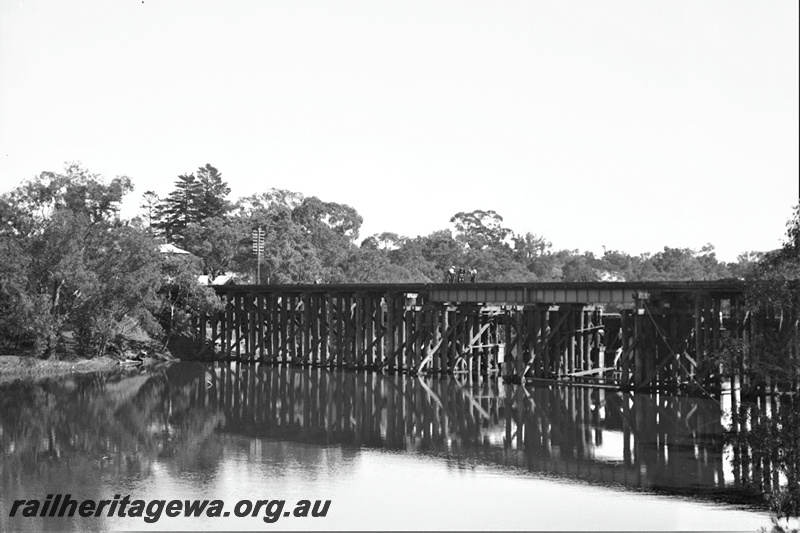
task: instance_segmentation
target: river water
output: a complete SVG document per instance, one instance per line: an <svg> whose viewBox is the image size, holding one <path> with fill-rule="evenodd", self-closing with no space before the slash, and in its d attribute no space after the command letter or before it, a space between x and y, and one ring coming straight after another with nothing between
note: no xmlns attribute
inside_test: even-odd
<svg viewBox="0 0 800 533"><path fill-rule="evenodd" d="M730 420L723 399L634 394L591 388L505 385L494 380L473 381L453 377L431 378L258 365L178 363L165 368L126 375L97 374L0 386L0 530L138 530L159 529L301 530L404 529L463 530L721 530L754 531L771 524L747 470L743 470L725 436ZM110 500L97 516L49 517L43 507L68 494L75 502ZM168 516L155 500L196 500L210 500L201 516ZM143 516L127 516L139 499ZM229 516L207 516L213 504ZM120 517L125 496L129 506Z"/></svg>

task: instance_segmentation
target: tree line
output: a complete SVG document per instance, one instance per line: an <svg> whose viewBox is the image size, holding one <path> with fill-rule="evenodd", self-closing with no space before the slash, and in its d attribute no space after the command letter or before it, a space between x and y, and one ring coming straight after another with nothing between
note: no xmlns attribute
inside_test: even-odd
<svg viewBox="0 0 800 533"><path fill-rule="evenodd" d="M743 276L762 256L753 252L742 254L736 263L718 261L712 244L698 249L666 247L656 254L631 255L617 250L605 250L602 256L576 250L554 250L548 239L530 232L517 232L505 226L501 215L491 209L456 213L449 220L451 227L412 237L386 232L360 238L362 217L350 206L275 188L231 201L227 199L230 189L216 168L208 164L193 173L179 176L169 194L161 199L152 191L145 192L141 206L144 224L152 234L187 250L202 259L204 271L212 276L233 272L244 282L279 283L312 283L319 280L332 283L361 282L442 282L450 266L474 268L479 272L479 280L503 282L636 280L708 280ZM260 280L255 279L257 270L250 233L259 226L265 233Z"/></svg>
<svg viewBox="0 0 800 533"><path fill-rule="evenodd" d="M143 193L139 215L127 220L120 217L120 202L134 187L127 176L107 180L77 164L68 164L63 172L44 172L0 197L0 330L0 343L31 348L34 353L50 355L74 350L89 355L103 354L129 329L142 328L159 338L187 327L187 309L212 311L218 304L213 292L197 283L197 275L235 274L239 283L324 283L442 282L451 266L477 269L478 281L510 282L631 280L706 280L747 276L765 262L763 253L744 253L736 263L719 262L711 245L698 249L665 247L659 253L635 255L608 249L601 256L576 250L555 250L547 238L506 228L501 215L491 209L456 213L449 219L450 226L419 237L386 232L360 238L362 218L354 207L287 190L271 189L231 201L230 189L218 169L207 163L191 173L178 176L169 194L162 198L151 191ZM264 231L260 270L250 233L258 227ZM159 243L171 243L190 252L191 256L159 254Z"/></svg>

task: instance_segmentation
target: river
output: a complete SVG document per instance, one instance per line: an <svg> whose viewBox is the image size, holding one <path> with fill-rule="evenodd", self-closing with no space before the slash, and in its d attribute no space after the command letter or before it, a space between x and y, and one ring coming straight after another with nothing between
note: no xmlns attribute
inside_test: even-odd
<svg viewBox="0 0 800 533"><path fill-rule="evenodd" d="M0 386L0 530L146 530L150 529L395 530L754 530L770 526L770 517L758 493L759 486L725 436L731 422L725 399L625 393L586 387L504 385L496 380L425 377L255 365L179 363L161 369L123 374L77 375L35 382L21 381ZM50 517L44 506L58 507L68 495L76 502L110 500L97 516ZM185 500L210 500L201 516L184 516ZM228 516L208 516L215 499ZM140 516L128 516L138 499L146 506ZM168 517L167 503L180 499L181 511L174 507Z"/></svg>

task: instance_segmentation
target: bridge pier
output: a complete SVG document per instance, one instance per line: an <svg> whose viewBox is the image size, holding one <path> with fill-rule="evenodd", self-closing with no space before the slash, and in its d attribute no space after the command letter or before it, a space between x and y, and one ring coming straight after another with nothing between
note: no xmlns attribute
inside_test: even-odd
<svg viewBox="0 0 800 533"><path fill-rule="evenodd" d="M637 301L634 308L621 311L620 344L621 355L618 362L621 373L621 383L623 387L639 390L656 389L675 389L686 386L719 389L722 372L720 364L713 356L722 348L724 338L742 338L746 334L745 321L740 297L727 294L707 294L697 292L665 294L657 298ZM738 367L744 363L742 358Z"/></svg>
<svg viewBox="0 0 800 533"><path fill-rule="evenodd" d="M543 304L505 307L506 325L504 341L505 351L504 365L506 378L513 381L520 381L527 378L548 379L572 379L601 374L603 361L600 356L600 332L602 328L600 321L600 309L593 305L577 304L551 305Z"/></svg>

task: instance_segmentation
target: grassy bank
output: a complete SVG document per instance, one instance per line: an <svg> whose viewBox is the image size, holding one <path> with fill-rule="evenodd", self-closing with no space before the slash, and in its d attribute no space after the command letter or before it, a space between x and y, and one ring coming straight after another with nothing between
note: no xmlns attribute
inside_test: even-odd
<svg viewBox="0 0 800 533"><path fill-rule="evenodd" d="M81 373L119 370L125 366L120 360L105 356L92 359L60 360L45 360L23 355L0 355L0 383L21 379L34 379Z"/></svg>
<svg viewBox="0 0 800 533"><path fill-rule="evenodd" d="M124 349L119 353L91 358L79 357L72 352L59 358L40 359L33 354L23 351L12 353L0 351L0 383L10 382L18 379L27 380L62 376L79 373L110 372L140 367L147 367L176 360L170 347L165 350L162 345L148 338L128 338Z"/></svg>
<svg viewBox="0 0 800 533"><path fill-rule="evenodd" d="M78 347L70 335L65 335L68 341L62 353L54 357L48 358L37 357L33 350L0 344L0 383L21 379L26 380L62 376L79 373L108 372L143 367L148 367L181 359L190 359L199 349L194 341L178 335L170 336L166 346L162 340L152 338L138 327L119 336L110 344L106 355L88 358L79 355Z"/></svg>

